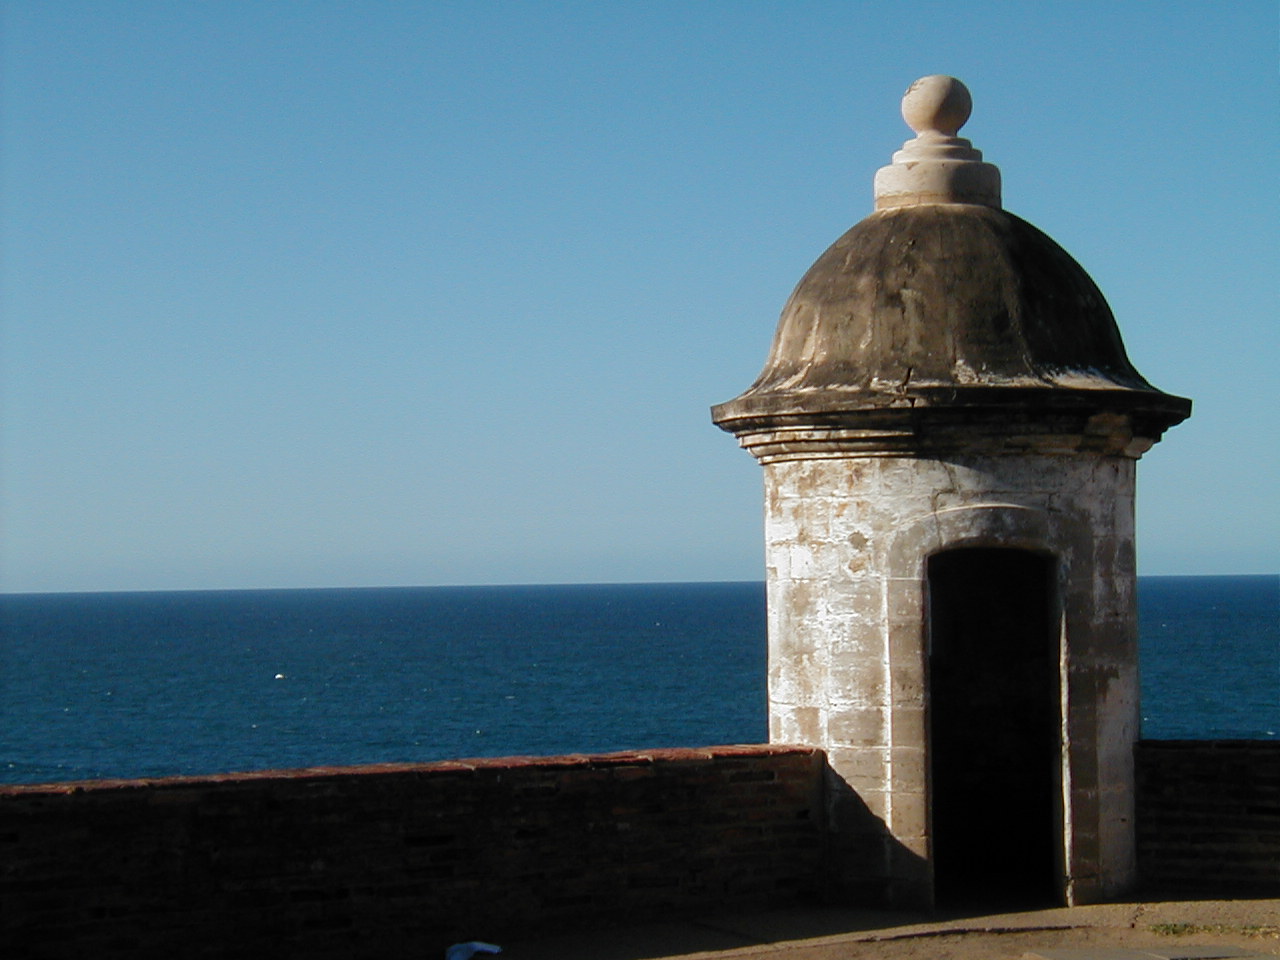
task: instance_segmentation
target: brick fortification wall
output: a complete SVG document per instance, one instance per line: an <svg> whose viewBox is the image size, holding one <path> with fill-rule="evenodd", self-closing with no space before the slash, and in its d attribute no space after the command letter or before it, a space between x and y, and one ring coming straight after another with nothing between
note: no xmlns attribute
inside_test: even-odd
<svg viewBox="0 0 1280 960"><path fill-rule="evenodd" d="M0 957L22 958L250 956L268 947L281 956L429 959L455 940L648 918L699 909L821 900L833 875L826 864L821 788L828 771L823 753L811 747L748 746L557 758L518 758L169 779L0 788ZM1139 870L1148 890L1207 896L1280 895L1280 741L1143 741L1137 748Z"/></svg>
<svg viewBox="0 0 1280 960"><path fill-rule="evenodd" d="M1216 896L1280 895L1280 741L1140 741L1136 751L1138 863L1142 882L1149 890Z"/></svg>
<svg viewBox="0 0 1280 960"><path fill-rule="evenodd" d="M709 905L784 904L810 896L823 871L819 790L825 760L815 749L755 746L536 759L520 758L188 778L0 788L0 951L6 958L247 956L264 946L285 957L436 957L452 941L612 920L636 920Z"/></svg>

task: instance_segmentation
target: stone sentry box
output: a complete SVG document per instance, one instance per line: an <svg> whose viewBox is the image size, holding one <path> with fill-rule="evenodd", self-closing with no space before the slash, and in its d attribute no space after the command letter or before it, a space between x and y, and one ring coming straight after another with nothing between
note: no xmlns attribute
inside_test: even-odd
<svg viewBox="0 0 1280 960"><path fill-rule="evenodd" d="M916 134L875 177L875 211L834 243L804 276L784 308L764 371L743 395L713 408L713 420L761 462L765 474L771 742L821 746L830 758L826 805L833 846L832 894L905 904L955 904L972 899L1009 903L1084 903L1121 894L1135 880L1133 747L1139 726L1133 510L1136 460L1189 413L1190 402L1152 388L1130 364L1107 302L1084 270L1046 234L1002 209L999 171L957 133L970 114L970 95L955 78L935 76L916 81L903 98L903 116Z"/></svg>

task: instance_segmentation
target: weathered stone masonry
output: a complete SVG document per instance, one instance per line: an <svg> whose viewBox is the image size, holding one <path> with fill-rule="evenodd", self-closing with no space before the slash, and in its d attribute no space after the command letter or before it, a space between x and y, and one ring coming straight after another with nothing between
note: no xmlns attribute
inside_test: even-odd
<svg viewBox="0 0 1280 960"><path fill-rule="evenodd" d="M1047 458L1034 463L1008 458L956 457L943 462L882 458L787 461L766 465L767 516L766 527L770 612L770 737L774 742L822 744L834 769L910 853L928 858L927 679L920 633L925 559L948 547L1000 545L1050 553L1058 558L1065 611L1059 657L1068 677L1067 694L1074 704L1066 770L1091 771L1087 787L1073 791L1071 852L1088 861L1073 868L1074 877L1088 876L1101 848L1122 859L1096 868L1133 880L1132 846L1121 839L1099 844L1100 833L1133 824L1132 745L1138 730L1136 650L1126 640L1133 635L1132 460ZM892 864L850 860L849 876L860 877Z"/></svg>

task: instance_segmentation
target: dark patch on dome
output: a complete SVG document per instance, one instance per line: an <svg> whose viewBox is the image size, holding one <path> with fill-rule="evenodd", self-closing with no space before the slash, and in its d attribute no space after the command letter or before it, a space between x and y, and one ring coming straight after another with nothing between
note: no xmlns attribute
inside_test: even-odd
<svg viewBox="0 0 1280 960"><path fill-rule="evenodd" d="M992 386L1007 382L1055 384L1065 377L1083 376L1130 389L1152 389L1128 361L1113 315L1098 288L1080 266L1049 237L1024 220L1000 210L972 205L930 205L892 209L870 216L851 229L817 260L796 288L783 311L768 364L752 390L810 388L877 389L876 384L917 383Z"/></svg>
<svg viewBox="0 0 1280 960"><path fill-rule="evenodd" d="M1080 265L1050 237L1020 218L996 208L972 204L925 204L892 208L872 214L841 237L811 266L784 307L767 364L755 383L738 398L713 409L714 420L733 430L727 421L790 413L853 412L891 407L1052 406L1143 409L1167 426L1186 417L1190 402L1164 394L1147 383L1128 360L1114 316L1099 289Z"/></svg>

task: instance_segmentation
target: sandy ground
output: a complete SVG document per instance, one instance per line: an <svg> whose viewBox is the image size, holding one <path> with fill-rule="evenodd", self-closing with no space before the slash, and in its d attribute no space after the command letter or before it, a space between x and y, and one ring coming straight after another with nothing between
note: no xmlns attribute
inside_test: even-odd
<svg viewBox="0 0 1280 960"><path fill-rule="evenodd" d="M922 960L1015 960L1047 950L1083 950L1077 960L1128 960L1117 949L1142 950L1155 957L1280 956L1280 900L1174 901L1114 904L979 916L932 917L916 914L812 908L743 915L708 915L694 920L573 933L505 943L502 957L512 960L662 960L679 957L688 960Z"/></svg>

